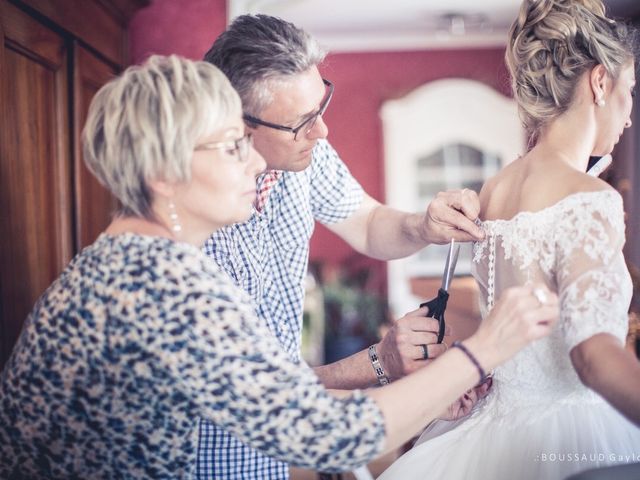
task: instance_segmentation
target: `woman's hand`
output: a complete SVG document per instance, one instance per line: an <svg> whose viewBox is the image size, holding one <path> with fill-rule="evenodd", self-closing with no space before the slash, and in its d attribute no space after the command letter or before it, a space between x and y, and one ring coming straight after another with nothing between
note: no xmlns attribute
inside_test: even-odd
<svg viewBox="0 0 640 480"><path fill-rule="evenodd" d="M535 284L528 286L510 288L504 291L501 297L495 304L490 314L481 324L477 332L464 342L471 351L477 358L485 371L490 370L511 357L530 343L547 335L551 332L558 318L559 312L559 304L557 295L553 293L543 284Z"/></svg>

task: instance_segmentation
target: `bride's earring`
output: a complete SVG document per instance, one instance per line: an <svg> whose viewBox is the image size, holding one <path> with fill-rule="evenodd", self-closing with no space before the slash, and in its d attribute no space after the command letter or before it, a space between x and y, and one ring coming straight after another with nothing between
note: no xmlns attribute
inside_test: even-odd
<svg viewBox="0 0 640 480"><path fill-rule="evenodd" d="M169 212L169 216L171 223L171 229L176 236L177 236L181 233L182 229L176 209L175 204L171 200L168 205Z"/></svg>
<svg viewBox="0 0 640 480"><path fill-rule="evenodd" d="M604 107L605 105L605 100L601 97L595 101L596 105L600 107Z"/></svg>

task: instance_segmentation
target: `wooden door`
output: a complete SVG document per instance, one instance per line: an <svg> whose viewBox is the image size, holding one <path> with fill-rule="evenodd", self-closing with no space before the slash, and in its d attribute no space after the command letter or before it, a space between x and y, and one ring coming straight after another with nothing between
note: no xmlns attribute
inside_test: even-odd
<svg viewBox="0 0 640 480"><path fill-rule="evenodd" d="M69 58L70 44L59 34L34 19L5 0L0 0L0 23L2 43L0 48L0 243L0 367L4 364L20 331L23 322L36 300L70 260L73 253L71 195L69 108Z"/></svg>
<svg viewBox="0 0 640 480"><path fill-rule="evenodd" d="M75 178L76 239L78 250L92 243L107 226L117 205L115 200L108 190L103 187L90 172L85 165L82 157L81 136L90 102L99 88L116 75L116 70L83 47L78 45L75 51L74 74L74 103L75 157L74 168L76 173Z"/></svg>

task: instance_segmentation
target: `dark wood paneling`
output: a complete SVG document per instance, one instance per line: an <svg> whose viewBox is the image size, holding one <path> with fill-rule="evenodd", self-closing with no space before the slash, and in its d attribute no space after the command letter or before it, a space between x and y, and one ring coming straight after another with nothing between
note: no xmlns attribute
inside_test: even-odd
<svg viewBox="0 0 640 480"><path fill-rule="evenodd" d="M99 88L116 74L115 70L83 48L79 46L76 50L75 67L74 109L75 151L75 194L76 222L76 237L78 250L92 243L110 222L112 213L117 205L114 198L95 178L89 171L83 161L80 141L82 129L91 100Z"/></svg>
<svg viewBox="0 0 640 480"><path fill-rule="evenodd" d="M16 0L16 4L23 5L33 8L76 37L80 38L94 49L98 51L116 65L121 65L122 59L126 57L126 44L125 29L128 19L123 16L114 15L115 8L105 8L113 2L92 0Z"/></svg>
<svg viewBox="0 0 640 480"><path fill-rule="evenodd" d="M0 237L3 241L0 256L0 336L3 347L0 360L3 364L20 330L22 323L37 298L58 275L71 258L73 251L71 231L71 191L68 80L68 45L62 37L44 27L7 2L2 0L1 7L2 43L0 62L0 109L2 113L2 127L0 133Z"/></svg>
<svg viewBox="0 0 640 480"><path fill-rule="evenodd" d="M80 134L91 99L97 90L127 61L126 24L135 9L148 4L148 0L0 0L0 188L0 370L8 357L23 323L37 298L59 274L79 248L91 243L108 222L114 202L108 193L95 181L81 161Z"/></svg>
<svg viewBox="0 0 640 480"><path fill-rule="evenodd" d="M99 3L108 11L110 11L119 21L123 26L127 26L135 11L150 4L152 0L95 0Z"/></svg>

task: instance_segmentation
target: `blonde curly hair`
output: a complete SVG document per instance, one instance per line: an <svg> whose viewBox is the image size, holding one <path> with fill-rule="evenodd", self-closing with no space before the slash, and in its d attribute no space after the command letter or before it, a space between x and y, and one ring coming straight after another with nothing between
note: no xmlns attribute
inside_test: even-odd
<svg viewBox="0 0 640 480"><path fill-rule="evenodd" d="M635 31L623 23L607 18L602 0L523 0L517 19L512 24L509 34L509 43L506 53L506 62L511 76L513 93L519 107L520 118L533 144L545 126L568 109L572 102L579 79L587 71L599 64L603 66L611 77L616 79L622 66L634 58L636 37Z"/></svg>

